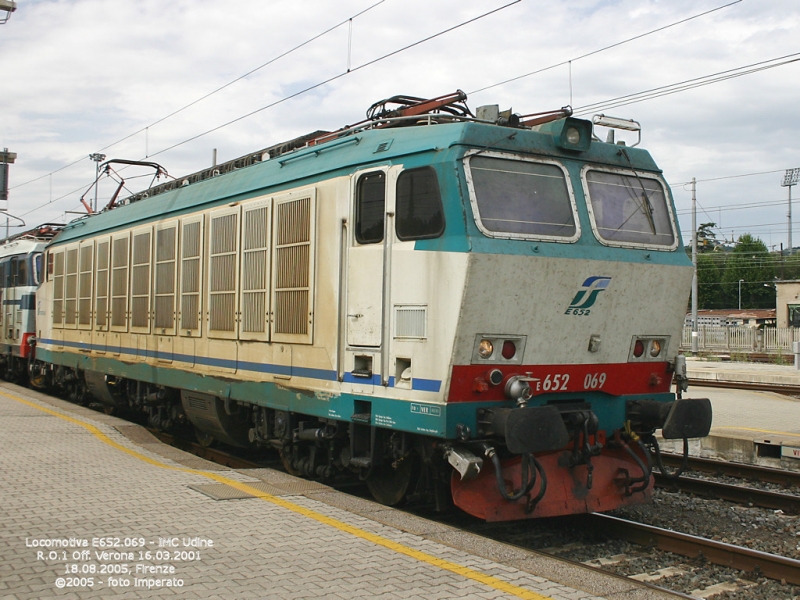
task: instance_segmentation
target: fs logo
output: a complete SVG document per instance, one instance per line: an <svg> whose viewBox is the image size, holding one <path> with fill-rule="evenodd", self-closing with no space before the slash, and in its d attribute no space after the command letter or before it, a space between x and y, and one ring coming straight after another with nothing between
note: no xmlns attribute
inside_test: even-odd
<svg viewBox="0 0 800 600"><path fill-rule="evenodd" d="M593 276L586 279L566 310L564 314L570 314L582 316L586 316L590 314L590 309L596 301L599 294L607 288L611 281L612 277L598 276Z"/></svg>

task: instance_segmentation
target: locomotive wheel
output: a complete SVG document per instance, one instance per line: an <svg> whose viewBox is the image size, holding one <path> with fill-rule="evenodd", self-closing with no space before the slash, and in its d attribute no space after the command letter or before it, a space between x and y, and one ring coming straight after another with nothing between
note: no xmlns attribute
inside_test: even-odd
<svg viewBox="0 0 800 600"><path fill-rule="evenodd" d="M32 364L28 370L28 378L30 382L31 386L37 389L46 389L47 385L47 375L35 368L34 369Z"/></svg>
<svg viewBox="0 0 800 600"><path fill-rule="evenodd" d="M283 466L287 473L293 476L298 477L304 476L298 470L293 468L292 465L291 446L286 447L282 447L279 451L279 455L282 462Z"/></svg>
<svg viewBox="0 0 800 600"><path fill-rule="evenodd" d="M196 428L195 429L195 436L201 446L205 448L210 448L215 441L215 438L209 434Z"/></svg>
<svg viewBox="0 0 800 600"><path fill-rule="evenodd" d="M395 468L391 463L374 469L366 479L366 483L372 495L379 503L389 506L395 506L401 503L413 488L419 473L419 459L416 454L411 454L400 460Z"/></svg>

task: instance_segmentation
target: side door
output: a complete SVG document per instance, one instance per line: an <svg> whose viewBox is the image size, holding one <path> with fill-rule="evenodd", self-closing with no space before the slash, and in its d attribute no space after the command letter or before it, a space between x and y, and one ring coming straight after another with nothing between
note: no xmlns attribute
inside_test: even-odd
<svg viewBox="0 0 800 600"><path fill-rule="evenodd" d="M6 343L15 345L15 331L17 315L19 308L19 294L16 288L18 276L19 262L20 257L12 257L8 265L9 270L6 276L6 294L3 300L3 307L5 327L4 330L4 336Z"/></svg>
<svg viewBox="0 0 800 600"><path fill-rule="evenodd" d="M383 353L388 353L389 336L387 332L389 325L386 313L390 301L386 284L390 279L391 259L391 245L394 234L393 216L395 182L401 167L386 167L360 171L353 176L352 194L353 200L353 214L347 258L346 337L348 347L356 349L355 362L351 373L357 377L372 378L373 373L380 373L383 380L388 380L388 376L378 365Z"/></svg>

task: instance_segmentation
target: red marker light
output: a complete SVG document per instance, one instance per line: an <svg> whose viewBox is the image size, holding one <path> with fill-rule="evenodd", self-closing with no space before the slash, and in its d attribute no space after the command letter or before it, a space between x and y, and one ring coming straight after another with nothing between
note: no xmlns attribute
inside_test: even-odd
<svg viewBox="0 0 800 600"><path fill-rule="evenodd" d="M513 358L516 354L517 350L515 345L513 341L507 340L503 343L502 351L502 355L504 359L509 360Z"/></svg>
<svg viewBox="0 0 800 600"><path fill-rule="evenodd" d="M642 356L644 352L645 348L644 349L644 344L641 340L637 340L634 347L633 354L636 358L638 358Z"/></svg>

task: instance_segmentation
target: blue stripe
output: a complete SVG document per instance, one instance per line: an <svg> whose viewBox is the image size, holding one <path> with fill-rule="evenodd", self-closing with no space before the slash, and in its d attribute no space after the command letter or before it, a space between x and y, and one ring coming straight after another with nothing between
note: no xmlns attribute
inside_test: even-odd
<svg viewBox="0 0 800 600"><path fill-rule="evenodd" d="M22 309L27 310L31 310L35 308L35 294L26 294L15 300L9 300L7 299L3 300L2 304L7 306L10 305L14 305L18 306Z"/></svg>
<svg viewBox="0 0 800 600"><path fill-rule="evenodd" d="M428 379L412 378L412 389L417 391L434 392L439 392L441 388L441 381Z"/></svg>
<svg viewBox="0 0 800 600"><path fill-rule="evenodd" d="M107 344L105 348L88 343L47 339L42 339L39 343L66 347L87 351L100 351L165 360L241 371L297 377L327 381L337 381L337 373L333 370L252 362L210 357L181 354L169 352L147 351L143 352L136 348L120 347ZM412 378L412 390L427 392L439 392L441 388L441 380ZM344 383L369 384L380 386L382 384L380 375L374 373L370 378L357 377L346 371L343 378ZM388 387L395 387L395 377L390 377Z"/></svg>

